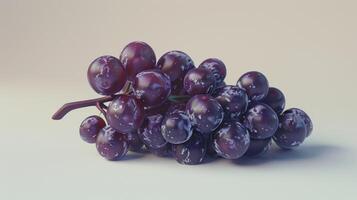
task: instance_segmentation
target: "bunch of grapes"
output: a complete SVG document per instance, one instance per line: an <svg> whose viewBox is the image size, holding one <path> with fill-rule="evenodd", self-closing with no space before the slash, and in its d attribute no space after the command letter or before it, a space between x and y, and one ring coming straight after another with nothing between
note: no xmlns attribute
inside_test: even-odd
<svg viewBox="0 0 357 200"><path fill-rule="evenodd" d="M100 110L104 117L96 116L90 116L81 123L79 131L82 139L89 143L95 143L99 154L109 160L118 160L125 156L128 151L141 152L150 152L159 156L169 156L175 158L179 163L192 165L201 163L209 156L230 159L237 159L243 156L256 156L267 152L273 140L280 147L284 149L292 149L297 147L311 134L313 127L311 119L305 112L297 108L285 109L285 96L279 89L269 86L268 80L262 73L255 71L247 72L240 77L235 85L227 85L224 81L226 74L225 64L221 60L214 58L205 59L197 68L186 53L179 51L169 51L156 61L154 50L147 44L143 42L132 42L125 47L118 58L111 56L102 56L96 59L90 64L87 74L88 80L91 86L96 92L104 97L65 104L61 109L54 114L53 119L60 119L71 110L88 106L95 106Z"/></svg>

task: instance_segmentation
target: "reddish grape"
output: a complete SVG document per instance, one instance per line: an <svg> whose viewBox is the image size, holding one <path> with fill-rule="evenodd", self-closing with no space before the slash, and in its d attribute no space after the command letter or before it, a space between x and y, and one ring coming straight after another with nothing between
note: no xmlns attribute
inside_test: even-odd
<svg viewBox="0 0 357 200"><path fill-rule="evenodd" d="M285 107L285 97L283 93L278 89L273 87L270 87L266 97L261 101L266 104L272 108L278 115L281 114Z"/></svg>
<svg viewBox="0 0 357 200"><path fill-rule="evenodd" d="M137 130L140 127L144 120L144 113L143 108L139 101L133 97L128 95L120 95L110 103L106 114L108 123L109 125L120 132L125 133L130 133Z"/></svg>
<svg viewBox="0 0 357 200"><path fill-rule="evenodd" d="M226 67L224 63L220 60L216 58L209 58L202 62L199 66L200 67L208 69L211 73L213 73L215 80L216 84L222 83L224 80L226 76Z"/></svg>
<svg viewBox="0 0 357 200"><path fill-rule="evenodd" d="M109 160L118 160L120 159L126 154L128 150L127 135L119 132L109 126L105 126L99 133L96 143L96 147L100 155L104 157Z"/></svg>
<svg viewBox="0 0 357 200"><path fill-rule="evenodd" d="M181 111L177 111L177 112L170 113L163 119L161 128L161 132L163 136L166 141L172 144L180 144L185 142L191 137L193 130L191 122L189 118L185 112Z"/></svg>
<svg viewBox="0 0 357 200"><path fill-rule="evenodd" d="M203 68L196 68L192 69L185 75L183 85L184 83L184 88L186 92L190 95L203 94L207 94L213 92L213 91L215 87L215 79L213 73L208 70L209 69Z"/></svg>
<svg viewBox="0 0 357 200"><path fill-rule="evenodd" d="M256 71L252 71L244 74L240 77L236 85L246 90L247 93L250 100L254 101L258 101L261 100L267 95L269 88L268 80L266 78L262 73Z"/></svg>
<svg viewBox="0 0 357 200"><path fill-rule="evenodd" d="M245 113L244 120L244 125L246 126L250 133L251 138L256 139L264 139L272 137L276 131L278 127L279 121L278 117L274 110L265 104L261 103L258 103L254 105Z"/></svg>
<svg viewBox="0 0 357 200"><path fill-rule="evenodd" d="M97 136L100 130L106 126L106 124L104 120L101 117L97 116L89 116L81 123L79 131L80 133L80 137L85 141L89 143L95 143L97 138Z"/></svg>
<svg viewBox="0 0 357 200"><path fill-rule="evenodd" d="M157 106L165 102L171 92L171 83L169 77L165 74L158 70L147 70L137 74L135 78L133 83L133 87L136 98L142 102L145 107Z"/></svg>
<svg viewBox="0 0 357 200"><path fill-rule="evenodd" d="M155 54L152 48L147 44L143 42L139 41L135 41L130 43L122 50L122 51L120 55L120 60L122 63L127 74L128 78L128 80L133 81L136 75L142 71L149 69L154 68L156 63L156 59Z"/></svg>
<svg viewBox="0 0 357 200"><path fill-rule="evenodd" d="M93 61L90 65L87 72L87 77L89 82L91 86L98 94L107 95L111 95L116 93L120 91L123 87L127 80L125 71L120 61L116 58L112 56L101 56Z"/></svg>
<svg viewBox="0 0 357 200"><path fill-rule="evenodd" d="M177 162L181 164L194 165L202 163L205 155L206 153L206 143L204 138L202 134L198 132L195 131L189 140L182 144L177 144L172 146L173 155Z"/></svg>
<svg viewBox="0 0 357 200"><path fill-rule="evenodd" d="M223 124L219 128L214 134L213 136L213 140L214 148L218 155L227 159L236 159L244 155L248 148L250 143L250 139L248 130L240 123L239 122L231 121L232 122L227 122Z"/></svg>

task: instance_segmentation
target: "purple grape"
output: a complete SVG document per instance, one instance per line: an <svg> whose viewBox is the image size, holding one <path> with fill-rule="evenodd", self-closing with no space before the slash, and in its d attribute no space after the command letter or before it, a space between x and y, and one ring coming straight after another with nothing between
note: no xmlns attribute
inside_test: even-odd
<svg viewBox="0 0 357 200"><path fill-rule="evenodd" d="M216 86L211 95L214 97L216 97L222 89L223 88L226 86L227 86L225 82L224 81L222 82L217 85Z"/></svg>
<svg viewBox="0 0 357 200"><path fill-rule="evenodd" d="M254 139L250 139L250 144L248 149L246 153L245 152L245 156L251 156L249 157L257 156L261 155L268 151L270 147L272 142L271 143L272 139L271 138L267 138L267 139L258 140Z"/></svg>
<svg viewBox="0 0 357 200"><path fill-rule="evenodd" d="M285 113L294 113L301 116L303 119L305 123L307 129L307 133L306 137L310 136L313 130L313 124L311 119L303 110L296 108L291 108L287 110L286 109Z"/></svg>
<svg viewBox="0 0 357 200"><path fill-rule="evenodd" d="M308 131L303 117L299 114L295 112L286 112L286 111L280 116L279 121L279 127L276 133L273 137L273 139L278 146L284 149L291 149L296 147L300 145L304 140L306 136Z"/></svg>
<svg viewBox="0 0 357 200"><path fill-rule="evenodd" d="M264 139L269 138L273 136L277 129L279 124L279 120L277 115L274 110L265 104L261 103L256 103L258 104L253 105L246 113L244 117L244 125L246 126L250 133L251 138L256 139Z"/></svg>
<svg viewBox="0 0 357 200"><path fill-rule="evenodd" d="M184 78L184 83L183 81L185 91L190 95L203 94L207 94L213 92L213 91L215 87L215 78L212 72L205 68L195 68L193 69L192 69L188 72L187 73Z"/></svg>
<svg viewBox="0 0 357 200"><path fill-rule="evenodd" d="M186 109L186 104L184 103L172 103L169 108L168 107L167 113L170 113L178 111L185 111Z"/></svg>
<svg viewBox="0 0 357 200"><path fill-rule="evenodd" d="M136 132L132 132L132 133L127 134L127 140L129 147L128 149L133 152L142 152L144 144L141 140Z"/></svg>
<svg viewBox="0 0 357 200"><path fill-rule="evenodd" d="M186 53L179 51L172 51L165 53L158 61L157 66L159 69L170 77L172 88L172 94L177 95L181 93L183 86L183 80L187 72L191 69L195 68L194 64L192 60Z"/></svg>
<svg viewBox="0 0 357 200"><path fill-rule="evenodd" d="M101 56L93 61L90 65L87 72L87 77L89 82L91 86L98 94L105 95L112 95L120 91L123 87L126 82L127 78L123 66L120 61L116 58L112 56Z"/></svg>
<svg viewBox="0 0 357 200"><path fill-rule="evenodd" d="M182 144L177 144L172 146L173 155L177 162L181 164L194 165L202 163L205 155L206 153L206 143L204 138L201 133L195 131L189 140Z"/></svg>
<svg viewBox="0 0 357 200"><path fill-rule="evenodd" d="M166 141L172 144L180 144L185 142L191 137L193 130L193 128L190 120L186 113L182 111L178 111L169 114L163 119L161 128L161 132L163 136Z"/></svg>
<svg viewBox="0 0 357 200"><path fill-rule="evenodd" d="M118 160L122 158L127 152L128 150L127 135L119 132L109 126L105 126L99 133L96 143L96 147L100 155L109 160Z"/></svg>
<svg viewBox="0 0 357 200"><path fill-rule="evenodd" d="M120 55L120 60L122 63L127 74L128 78L128 80L133 81L136 75L142 71L150 69L155 67L156 61L155 53L154 52L152 48L147 44L143 42L139 41L135 41L130 43L129 43L122 51Z"/></svg>
<svg viewBox="0 0 357 200"><path fill-rule="evenodd" d="M136 130L140 127L144 120L144 113L143 108L139 101L133 97L128 95L120 95L110 103L106 114L108 123L109 125L118 131L124 133L130 133Z"/></svg>
<svg viewBox="0 0 357 200"><path fill-rule="evenodd" d="M200 67L208 69L214 75L216 84L222 83L223 82L225 77L226 77L226 67L224 63L220 60L216 58L209 58L202 62L199 66Z"/></svg>
<svg viewBox="0 0 357 200"><path fill-rule="evenodd" d="M248 103L248 97L245 91L245 90L242 89L236 86L225 86L217 93L217 97L215 98L221 105L222 106L225 113L225 118L230 119L239 119L239 116L244 113L247 109Z"/></svg>
<svg viewBox="0 0 357 200"><path fill-rule="evenodd" d="M160 148L156 149L148 147L149 152L157 156L162 157L171 157L172 155L172 145L168 143L167 144Z"/></svg>
<svg viewBox="0 0 357 200"><path fill-rule="evenodd" d="M239 122L231 121L232 122L227 122L223 124L220 127L214 134L213 136L213 140L214 148L218 155L224 158L229 159L236 159L244 155L248 148L250 143L250 139L248 130L240 123Z"/></svg>
<svg viewBox="0 0 357 200"><path fill-rule="evenodd" d="M208 95L195 95L190 99L186 105L186 111L188 114L196 130L204 134L206 134L210 133L216 129L221 123L223 121L224 113L223 109L219 102Z"/></svg>
<svg viewBox="0 0 357 200"><path fill-rule="evenodd" d="M261 100L267 95L269 88L268 80L266 78L262 73L255 71L251 71L242 75L239 79L237 83L237 86L246 90L247 93L250 100L254 101L258 101Z"/></svg>
<svg viewBox="0 0 357 200"><path fill-rule="evenodd" d="M161 133L161 126L163 118L164 117L160 114L156 114L158 115L149 116L145 119L144 123L141 128L138 129L138 133L139 137L144 144L149 147L152 148L156 149L164 147L167 143L167 142L164 138Z"/></svg>
<svg viewBox="0 0 357 200"><path fill-rule="evenodd" d="M261 101L271 107L278 115L282 113L285 107L285 97L283 93L278 89L270 86L267 96Z"/></svg>
<svg viewBox="0 0 357 200"><path fill-rule="evenodd" d="M89 116L81 123L79 131L80 133L80 137L85 141L89 143L95 143L100 130L106 126L106 124L104 120L101 117L97 116Z"/></svg>
<svg viewBox="0 0 357 200"><path fill-rule="evenodd" d="M167 100L165 102L160 105L151 107L146 107L144 108L145 116L149 116L159 114L163 114L167 113L168 110L171 105L171 101Z"/></svg>
<svg viewBox="0 0 357 200"><path fill-rule="evenodd" d="M166 101L171 92L171 83L169 77L165 74L158 70L147 70L137 74L135 78L133 83L133 87L136 98L140 100L146 107L158 106Z"/></svg>

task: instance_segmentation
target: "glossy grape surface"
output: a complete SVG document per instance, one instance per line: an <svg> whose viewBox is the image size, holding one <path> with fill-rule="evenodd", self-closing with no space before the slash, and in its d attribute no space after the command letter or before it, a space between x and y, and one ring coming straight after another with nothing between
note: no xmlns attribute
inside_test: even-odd
<svg viewBox="0 0 357 200"><path fill-rule="evenodd" d="M222 107L217 100L208 95L195 95L190 99L186 105L186 111L188 114L190 118L195 129L200 132L206 134L210 133L214 130L220 125L223 120L224 116L224 112Z"/></svg>
<svg viewBox="0 0 357 200"><path fill-rule="evenodd" d="M296 147L300 145L304 140L306 136L308 131L303 117L299 114L294 112L285 112L280 116L279 121L279 128L273 138L276 144L280 147L284 149L291 149Z"/></svg>
<svg viewBox="0 0 357 200"><path fill-rule="evenodd" d="M257 140L255 139L250 139L250 144L248 149L246 153L244 154L247 156L253 157L254 156L258 156L263 154L268 151L271 145L272 138L268 138L266 139Z"/></svg>
<svg viewBox="0 0 357 200"><path fill-rule="evenodd" d="M118 160L122 158L127 152L128 150L127 135L116 131L116 130L108 126L105 126L99 133L96 143L96 147L100 155L109 160Z"/></svg>
<svg viewBox="0 0 357 200"><path fill-rule="evenodd" d="M80 137L85 141L89 143L95 143L100 130L106 126L106 124L104 120L101 117L97 116L89 116L81 123L79 131L80 133Z"/></svg>
<svg viewBox="0 0 357 200"><path fill-rule="evenodd" d="M267 96L261 101L271 107L278 115L282 113L285 107L285 97L283 93L278 89L270 86Z"/></svg>
<svg viewBox="0 0 357 200"><path fill-rule="evenodd" d="M137 74L135 78L133 83L133 87L136 98L140 100L145 107L157 106L164 103L167 99L171 92L171 83L169 77L165 74L158 70L147 70Z"/></svg>
<svg viewBox="0 0 357 200"><path fill-rule="evenodd" d="M179 51L171 51L166 53L159 59L157 63L157 67L163 72L169 76L172 84L172 94L176 95L180 93L183 87L183 80L187 72L191 69L195 68L194 64L192 60L186 53Z"/></svg>
<svg viewBox="0 0 357 200"><path fill-rule="evenodd" d="M206 153L206 142L202 134L196 131L195 131L189 140L182 144L180 144L172 145L173 156L176 160L178 162L182 164L193 165L202 163Z"/></svg>
<svg viewBox="0 0 357 200"><path fill-rule="evenodd" d="M185 142L191 137L193 132L193 128L190 120L186 113L182 111L178 111L169 114L163 119L161 128L161 132L163 136L166 141L172 144L180 144Z"/></svg>
<svg viewBox="0 0 357 200"><path fill-rule="evenodd" d="M313 124L311 119L303 110L296 108L291 108L287 110L286 109L285 113L294 113L301 116L303 119L305 123L307 129L307 133L306 137L310 136L313 130Z"/></svg>
<svg viewBox="0 0 357 200"><path fill-rule="evenodd" d="M213 136L213 140L214 148L218 155L227 159L236 159L244 155L248 148L250 143L250 139L248 130L240 123L238 122L233 121L222 124L219 128L214 134Z"/></svg>
<svg viewBox="0 0 357 200"><path fill-rule="evenodd" d="M243 122L245 126L246 126L250 133L251 138L256 139L264 139L269 138L273 136L277 129L279 124L279 120L277 115L274 110L265 104L261 103L258 103L253 106L245 113Z"/></svg>
<svg viewBox="0 0 357 200"><path fill-rule="evenodd" d="M90 65L87 72L87 77L89 82L91 86L98 94L105 95L111 95L116 93L120 91L123 87L126 82L127 78L123 66L120 61L116 58L112 56L101 56L93 61Z"/></svg>
<svg viewBox="0 0 357 200"><path fill-rule="evenodd" d="M143 108L139 101L134 98L134 97L126 95L120 95L110 103L106 114L108 123L109 125L118 131L124 133L130 133L137 130L142 124L144 120L144 115Z"/></svg>
<svg viewBox="0 0 357 200"><path fill-rule="evenodd" d="M184 83L183 81L185 91L190 95L203 94L207 94L213 92L213 91L215 87L215 78L212 72L205 68L194 68L196 69L192 69L188 72L187 73L184 78Z"/></svg>
<svg viewBox="0 0 357 200"><path fill-rule="evenodd" d="M167 143L167 142L164 138L161 133L161 127L162 121L164 117L160 114L156 114L158 115L147 116L145 120L143 125L138 130L138 135L142 142L148 147L156 149L164 147Z"/></svg>
<svg viewBox="0 0 357 200"><path fill-rule="evenodd" d="M226 76L226 67L224 63L220 60L216 58L209 58L202 62L199 66L200 67L208 69L211 73L213 73L215 80L216 84L223 82Z"/></svg>
<svg viewBox="0 0 357 200"><path fill-rule="evenodd" d="M152 48L147 44L143 42L139 41L135 41L128 44L122 51L120 55L120 60L123 65L128 77L128 80L133 81L136 75L142 71L150 69L155 67L156 61L156 59L155 54Z"/></svg>
<svg viewBox="0 0 357 200"><path fill-rule="evenodd" d="M244 113L247 109L248 105L248 97L245 91L242 89L236 86L225 86L218 91L215 99L218 101L223 108L225 113L225 118L228 119L239 119L239 116Z"/></svg>
<svg viewBox="0 0 357 200"><path fill-rule="evenodd" d="M246 90L247 93L250 100L254 101L258 101L263 99L267 94L269 89L269 86L267 78L261 73L256 71L252 71L244 74L240 77L236 85Z"/></svg>

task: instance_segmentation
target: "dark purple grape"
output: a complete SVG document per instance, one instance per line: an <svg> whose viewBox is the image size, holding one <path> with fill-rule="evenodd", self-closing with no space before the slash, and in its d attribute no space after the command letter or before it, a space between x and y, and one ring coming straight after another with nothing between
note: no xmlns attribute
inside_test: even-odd
<svg viewBox="0 0 357 200"><path fill-rule="evenodd" d="M242 89L236 86L225 86L219 91L216 98L215 99L220 103L224 110L225 114L225 118L230 119L239 119L239 116L244 113L247 109L248 103L248 97L244 89Z"/></svg>
<svg viewBox="0 0 357 200"><path fill-rule="evenodd" d="M122 50L122 51L120 55L120 60L122 63L127 74L128 78L128 80L133 81L136 75L142 71L150 69L155 67L156 61L155 53L154 52L152 48L147 44L143 42L139 41L135 41L130 43Z"/></svg>
<svg viewBox="0 0 357 200"><path fill-rule="evenodd" d="M109 125L118 131L124 133L130 133L137 130L142 124L144 120L144 113L143 108L139 101L133 97L128 95L120 95L110 103L106 114L108 123Z"/></svg>
<svg viewBox="0 0 357 200"><path fill-rule="evenodd" d="M303 117L299 114L295 112L287 112L285 111L279 118L279 127L273 138L276 144L280 147L284 149L291 149L300 145L304 140L306 136L308 131Z"/></svg>
<svg viewBox="0 0 357 200"><path fill-rule="evenodd" d="M183 80L187 72L191 69L195 68L194 64L192 60L186 53L179 51L171 51L166 53L158 60L157 67L163 72L169 76L172 84L172 94L177 95L181 93L182 93L183 84Z"/></svg>
<svg viewBox="0 0 357 200"><path fill-rule="evenodd" d="M222 82L217 85L216 86L214 90L211 95L214 97L216 97L222 89L223 88L226 86L227 86L225 82L224 81Z"/></svg>
<svg viewBox="0 0 357 200"><path fill-rule="evenodd" d="M215 78L216 84L222 83L223 82L225 77L226 77L226 67L224 63L220 60L216 58L210 58L208 59L207 59L200 64L199 67L202 67L207 69L213 74Z"/></svg>
<svg viewBox="0 0 357 200"><path fill-rule="evenodd" d="M165 74L158 70L147 70L137 74L134 80L133 85L134 92L137 99L138 99L147 107L157 106L164 103L167 99L171 92L171 83L169 77Z"/></svg>
<svg viewBox="0 0 357 200"><path fill-rule="evenodd" d="M236 159L244 155L248 148L250 143L250 139L248 130L240 123L239 122L231 121L232 122L227 122L223 124L219 128L214 134L213 136L213 140L214 148L218 155L224 158L229 159Z"/></svg>
<svg viewBox="0 0 357 200"><path fill-rule="evenodd" d="M80 137L85 141L89 143L95 143L100 130L106 126L106 124L104 120L101 117L97 116L89 116L81 123L79 131L80 133Z"/></svg>
<svg viewBox="0 0 357 200"><path fill-rule="evenodd" d="M244 117L244 125L246 126L250 133L251 138L256 139L264 139L269 138L273 136L277 129L279 124L279 120L277 115L274 110L265 104L261 103L257 103L249 109L246 113Z"/></svg>
<svg viewBox="0 0 357 200"><path fill-rule="evenodd" d="M139 137L143 143L147 146L151 148L157 149L163 147L167 144L167 142L164 138L161 133L161 126L163 118L163 115L159 114L156 115L150 116L149 116L145 119L144 123L141 128L138 129L138 133Z"/></svg>
<svg viewBox="0 0 357 200"><path fill-rule="evenodd" d="M206 153L206 143L204 138L201 133L195 131L189 140L182 144L180 144L172 145L172 149L174 158L180 163L182 164L193 165L202 163L205 155Z"/></svg>
<svg viewBox="0 0 357 200"><path fill-rule="evenodd" d="M159 114L163 114L167 113L168 110L171 105L171 102L168 100L165 101L165 102L160 105L151 107L146 107L144 108L145 116L149 116Z"/></svg>
<svg viewBox="0 0 357 200"><path fill-rule="evenodd" d="M161 128L161 132L163 136L166 141L172 144L180 144L185 142L191 137L193 130L193 128L190 120L186 113L182 111L178 111L169 114L163 119Z"/></svg>
<svg viewBox="0 0 357 200"><path fill-rule="evenodd" d="M142 152L144 144L141 140L138 135L138 133L134 132L127 134L127 140L129 147L128 149L133 152Z"/></svg>
<svg viewBox="0 0 357 200"><path fill-rule="evenodd" d="M311 119L303 110L296 108L291 108L287 110L286 109L285 113L294 113L300 115L303 119L305 123L307 129L307 133L306 137L310 136L313 130L313 124Z"/></svg>
<svg viewBox="0 0 357 200"><path fill-rule="evenodd" d="M247 156L253 157L254 156L258 156L263 154L268 151L271 145L272 138L268 138L266 139L257 140L255 139L250 139L250 144L248 149L246 153L244 154Z"/></svg>
<svg viewBox="0 0 357 200"><path fill-rule="evenodd" d="M118 132L114 129L109 126L105 126L99 133L96 143L96 147L101 156L102 156L109 160L118 160L122 158L127 152L128 151L127 134L125 134Z"/></svg>
<svg viewBox="0 0 357 200"><path fill-rule="evenodd" d="M247 93L250 100L254 101L258 101L261 100L267 95L269 88L268 80L266 78L262 73L256 71L252 71L244 74L240 77L236 85L246 90Z"/></svg>
<svg viewBox="0 0 357 200"><path fill-rule="evenodd" d="M149 152L157 156L162 157L171 157L172 155L172 145L168 143L167 144L160 148L156 149L155 149L148 147Z"/></svg>
<svg viewBox="0 0 357 200"><path fill-rule="evenodd" d="M184 83L183 81L185 91L190 95L203 94L207 94L213 92L213 91L215 87L215 79L212 72L205 68L195 68L193 69L192 69L188 72L187 73L184 78Z"/></svg>
<svg viewBox="0 0 357 200"><path fill-rule="evenodd" d="M204 134L206 134L210 133L214 130L220 125L223 120L224 114L223 108L222 107L217 100L208 95L195 95L190 99L186 105L186 111L188 114L196 130Z"/></svg>
<svg viewBox="0 0 357 200"><path fill-rule="evenodd" d="M283 93L278 89L270 86L267 96L261 101L271 107L278 115L282 113L285 107L285 97Z"/></svg>
<svg viewBox="0 0 357 200"><path fill-rule="evenodd" d="M93 61L90 65L87 72L87 77L89 82L91 86L98 94L107 95L111 95L116 93L120 91L123 87L126 82L127 78L123 66L120 61L116 58L112 56L101 56Z"/></svg>

